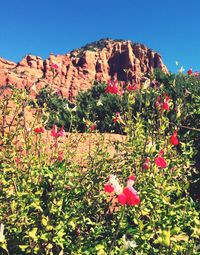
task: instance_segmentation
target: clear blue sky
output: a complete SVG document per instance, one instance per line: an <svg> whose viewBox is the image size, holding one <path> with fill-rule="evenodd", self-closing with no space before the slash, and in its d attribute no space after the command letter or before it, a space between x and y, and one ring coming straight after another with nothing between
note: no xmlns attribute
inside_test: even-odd
<svg viewBox="0 0 200 255"><path fill-rule="evenodd" d="M186 70L191 67L195 70L200 70L200 0L126 0L102 0L100 1L90 0L6 0L1 0L0 7L0 57L17 62L25 55L29 53L36 55L40 55L43 59L48 57L51 52L58 54L66 53L76 48L83 46L87 43L103 38L107 37L115 39L127 39L144 44L161 54L165 63L171 71L176 71L175 61L178 60L180 64L184 66Z"/></svg>

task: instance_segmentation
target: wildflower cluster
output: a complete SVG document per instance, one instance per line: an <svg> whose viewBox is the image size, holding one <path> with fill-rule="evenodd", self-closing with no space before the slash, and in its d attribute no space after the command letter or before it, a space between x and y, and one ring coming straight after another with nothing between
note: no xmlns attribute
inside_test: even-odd
<svg viewBox="0 0 200 255"><path fill-rule="evenodd" d="M127 91L136 91L138 89L138 85L136 83L135 85L129 84L127 88Z"/></svg>
<svg viewBox="0 0 200 255"><path fill-rule="evenodd" d="M170 109L170 103L169 105L170 99L170 98L166 93L162 98L159 96L156 101L156 106L158 110L162 110L166 111Z"/></svg>
<svg viewBox="0 0 200 255"><path fill-rule="evenodd" d="M35 133L37 134L44 133L45 132L45 128L43 127L36 127L34 130Z"/></svg>
<svg viewBox="0 0 200 255"><path fill-rule="evenodd" d="M195 75L193 76L198 77L199 76L199 72L197 71L193 72L192 68L190 68L187 72L188 75Z"/></svg>
<svg viewBox="0 0 200 255"><path fill-rule="evenodd" d="M91 136L96 138L97 142L88 144L89 153L82 156L79 149L86 148L89 134L69 133L65 138L66 121L59 122L54 117L48 124L40 119L41 108L45 108L44 103L34 108L35 120L29 123L22 114L17 114L18 108L20 113L25 105L19 92L19 102L13 112L17 119L13 126L9 126L10 121L4 121L9 110L6 109L7 99L0 106L2 122L0 133L1 158L0 191L0 253L11 254L99 254L191 254L198 255L199 225L198 205L189 193L188 184L191 179L190 173L194 170L190 160L194 155L187 133L183 134L183 128L187 125L182 123L180 119L186 120L198 113L198 109L193 110L194 104L199 103L198 93L190 93L186 86L182 89L184 78L187 86L190 80L194 83L194 91L198 91L199 80L192 71L186 75L180 74L180 85L177 89L171 80L168 85L154 77L148 89L144 90L144 86L118 84L116 79L105 84L98 85L83 95L81 103L77 105L76 117L84 127L82 131L96 132ZM67 110L66 101L62 101L62 107L54 109L53 99L51 111L68 114L71 121L74 103ZM117 130L124 127L124 135L100 134L96 130L102 128L101 132ZM190 110L178 120L176 108L183 110L185 101ZM53 73L57 75L58 65L52 65ZM117 174L130 177L124 181ZM44 94L46 99L45 103L50 102L48 94ZM188 126L193 124L193 120L189 119ZM103 129L107 125L111 129ZM129 176L133 169L134 175ZM67 161L62 160L67 157ZM181 90L182 94L178 96Z"/></svg>
<svg viewBox="0 0 200 255"><path fill-rule="evenodd" d="M59 137L63 137L65 132L64 130L64 126L63 125L59 131L58 130L58 129L56 125L53 125L50 135L54 137L56 139Z"/></svg>
<svg viewBox="0 0 200 255"><path fill-rule="evenodd" d="M115 94L121 96L123 92L121 91L118 85L118 81L116 78L114 81L110 80L108 81L107 86L105 90L105 93Z"/></svg>
<svg viewBox="0 0 200 255"><path fill-rule="evenodd" d="M136 178L133 175L129 177L126 187L123 188L119 183L119 182L115 175L111 175L110 174L108 183L106 183L104 187L104 191L108 193L116 193L118 201L121 205L125 206L126 204L130 206L134 206L139 204L140 202L140 198L137 192L133 187Z"/></svg>
<svg viewBox="0 0 200 255"><path fill-rule="evenodd" d="M62 162L63 160L63 151L59 151L58 144L58 139L59 137L63 137L65 134L64 126L62 126L58 131L58 127L55 125L54 124L50 132L50 136L52 136L54 140L53 146L55 149L54 154L58 155L56 157L59 162ZM41 126L42 127L38 127L34 128L34 131L36 135L44 133L46 131L45 127ZM17 156L15 160L16 163L20 163L20 160ZM51 157L51 159L55 159L54 158L55 155ZM37 139L36 142L38 142Z"/></svg>

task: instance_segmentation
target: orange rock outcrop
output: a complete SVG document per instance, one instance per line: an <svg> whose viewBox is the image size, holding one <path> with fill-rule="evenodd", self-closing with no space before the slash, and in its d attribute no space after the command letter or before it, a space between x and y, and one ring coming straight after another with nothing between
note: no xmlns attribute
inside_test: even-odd
<svg viewBox="0 0 200 255"><path fill-rule="evenodd" d="M117 74L118 80L133 83L139 83L146 73L151 73L155 68L159 68L166 72L167 72L167 68L163 63L161 56L154 51L141 44L136 44L126 40L119 40L103 39L87 45L79 49L74 50L64 55L57 55L51 54L49 58L45 60L38 56L30 55L25 56L19 63L16 63L0 58L0 85L5 85L5 83L9 82L18 86L29 86L35 83L36 88L39 89L48 83L52 83L53 74L51 64L54 63L58 65L58 74L54 80L54 87L62 91L63 96L70 100L75 98L79 91L90 88L94 80L107 81Z"/></svg>

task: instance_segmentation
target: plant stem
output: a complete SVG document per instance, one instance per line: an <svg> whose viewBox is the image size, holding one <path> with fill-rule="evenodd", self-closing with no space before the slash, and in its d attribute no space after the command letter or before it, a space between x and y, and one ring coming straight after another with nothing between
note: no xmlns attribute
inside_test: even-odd
<svg viewBox="0 0 200 255"><path fill-rule="evenodd" d="M120 224L122 219L123 219L125 210L125 205L123 208L122 206L120 218L119 219L117 229L115 233L115 235L111 243L111 245L109 249L108 254L109 255L111 254L112 250L117 238L120 228Z"/></svg>

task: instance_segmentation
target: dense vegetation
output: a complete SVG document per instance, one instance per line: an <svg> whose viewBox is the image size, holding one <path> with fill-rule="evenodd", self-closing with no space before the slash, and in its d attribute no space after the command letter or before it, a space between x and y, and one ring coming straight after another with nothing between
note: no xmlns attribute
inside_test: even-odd
<svg viewBox="0 0 200 255"><path fill-rule="evenodd" d="M0 249L2 254L75 254L96 254L101 255L122 254L195 255L199 254L198 240L200 223L199 218L198 194L193 189L192 196L189 191L191 182L199 183L197 157L199 149L200 109L200 77L192 74L166 74L156 71L154 76L150 77L148 86L140 86L121 84L114 80L106 84L95 83L91 90L80 94L75 104L69 102L46 86L34 100L30 100L29 91L18 89L11 85L9 94L3 94L0 104L1 118L0 189ZM86 156L86 165L75 160L75 151L79 145L78 141L71 141L71 134L65 134L64 130L72 132L91 132L98 138L98 145ZM114 141L115 152L112 157L104 142L104 132L120 133L126 136L126 141ZM25 111L31 111L34 118L28 121Z"/></svg>

